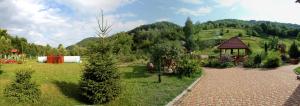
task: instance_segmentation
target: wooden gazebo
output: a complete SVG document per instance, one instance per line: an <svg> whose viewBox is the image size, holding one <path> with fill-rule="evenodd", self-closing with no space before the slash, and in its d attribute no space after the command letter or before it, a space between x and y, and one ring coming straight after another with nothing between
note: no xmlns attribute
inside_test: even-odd
<svg viewBox="0 0 300 106"><path fill-rule="evenodd" d="M248 55L249 50L250 50L248 46L238 37L233 37L225 41L221 44L220 44L218 48L220 51L220 59L222 56L224 51L225 54L228 51L226 50L230 50L231 54L233 54L233 50L237 50L237 56L233 56L236 62L239 61L243 61L242 58L247 55ZM244 54L240 54L240 50L244 50Z"/></svg>

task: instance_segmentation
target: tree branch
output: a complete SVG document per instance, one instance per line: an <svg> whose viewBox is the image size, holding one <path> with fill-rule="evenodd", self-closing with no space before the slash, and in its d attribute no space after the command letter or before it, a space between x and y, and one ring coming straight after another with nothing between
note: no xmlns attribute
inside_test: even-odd
<svg viewBox="0 0 300 106"><path fill-rule="evenodd" d="M100 15L101 19L100 20L98 16L97 19L98 29L96 31L97 36L101 38L103 38L107 36L108 34L112 29L111 30L112 26L113 25L109 25L107 21L107 20L104 19L103 9L102 11L101 9L101 17Z"/></svg>

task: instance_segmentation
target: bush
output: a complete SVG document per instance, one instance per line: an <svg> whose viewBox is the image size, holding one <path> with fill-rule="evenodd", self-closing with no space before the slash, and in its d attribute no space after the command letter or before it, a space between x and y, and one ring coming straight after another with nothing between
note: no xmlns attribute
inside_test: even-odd
<svg viewBox="0 0 300 106"><path fill-rule="evenodd" d="M297 45L294 41L290 48L288 52L290 56L290 58L297 59L299 58L300 54L300 53Z"/></svg>
<svg viewBox="0 0 300 106"><path fill-rule="evenodd" d="M107 43L105 43L105 39L101 38L102 42L102 43L95 46L90 50L90 54L88 62L85 66L83 74L81 78L80 85L81 95L83 100L87 102L95 104L102 103L106 103L114 99L121 93L120 76L114 61L114 57L110 54L112 54L111 49L113 48Z"/></svg>
<svg viewBox="0 0 300 106"><path fill-rule="evenodd" d="M38 89L38 85L36 83L32 82L31 81L31 76L33 72L33 70L29 69L22 69L16 73L16 78L14 82L13 82L8 86L4 89L4 95L10 99L11 100L15 102L30 102L34 103L38 102L38 101L40 97L41 93L40 89Z"/></svg>
<svg viewBox="0 0 300 106"><path fill-rule="evenodd" d="M208 60L208 62L204 63L205 68L206 67L221 68L227 68L234 67L234 66L233 62L220 62L219 60L215 59L212 59Z"/></svg>
<svg viewBox="0 0 300 106"><path fill-rule="evenodd" d="M198 64L200 64L195 60L190 59L186 58L182 58L178 63L177 68L176 66L177 73L180 77L184 76L191 77L191 75L195 73L196 71L201 70Z"/></svg>
<svg viewBox="0 0 300 106"><path fill-rule="evenodd" d="M270 40L272 41L268 44L268 47L272 50L278 50L279 38L278 37L274 37Z"/></svg>
<svg viewBox="0 0 300 106"><path fill-rule="evenodd" d="M235 60L229 55L225 55L220 58L221 62L220 60L221 63L231 62Z"/></svg>
<svg viewBox="0 0 300 106"><path fill-rule="evenodd" d="M259 54L255 55L255 56L253 61L255 65L260 65L262 61L262 58L260 54Z"/></svg>
<svg viewBox="0 0 300 106"><path fill-rule="evenodd" d="M129 56L118 56L119 62L123 62L127 63L128 62L132 62L136 60L137 60L136 56L132 55L127 55Z"/></svg>
<svg viewBox="0 0 300 106"><path fill-rule="evenodd" d="M241 37L244 35L241 33L239 33L238 36Z"/></svg>
<svg viewBox="0 0 300 106"><path fill-rule="evenodd" d="M243 65L243 67L248 68L255 68L255 65L252 59L248 59L250 60L244 62Z"/></svg>
<svg viewBox="0 0 300 106"><path fill-rule="evenodd" d="M243 65L243 67L250 68L256 68L261 67L262 57L263 59L262 55L258 54L254 55L249 56L249 57L248 61L245 61Z"/></svg>
<svg viewBox="0 0 300 106"><path fill-rule="evenodd" d="M222 32L221 31L220 36L223 36L225 34Z"/></svg>
<svg viewBox="0 0 300 106"><path fill-rule="evenodd" d="M270 52L267 56L265 60L263 62L263 66L266 68L275 68L280 66L282 61L281 60L280 53L276 52Z"/></svg>
<svg viewBox="0 0 300 106"><path fill-rule="evenodd" d="M281 55L281 60L284 62L288 62L288 57L285 55Z"/></svg>
<svg viewBox="0 0 300 106"><path fill-rule="evenodd" d="M300 41L300 32L298 32L297 36L297 40Z"/></svg>
<svg viewBox="0 0 300 106"><path fill-rule="evenodd" d="M230 68L235 66L233 62L223 62L225 63L220 63L222 64L218 67L221 68Z"/></svg>
<svg viewBox="0 0 300 106"><path fill-rule="evenodd" d="M226 30L226 33L229 33L229 30Z"/></svg>

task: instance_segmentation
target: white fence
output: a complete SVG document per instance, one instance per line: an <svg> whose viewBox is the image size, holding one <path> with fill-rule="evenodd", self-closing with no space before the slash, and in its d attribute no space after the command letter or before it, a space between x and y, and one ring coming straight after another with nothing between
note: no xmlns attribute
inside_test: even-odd
<svg viewBox="0 0 300 106"><path fill-rule="evenodd" d="M43 63L45 63L47 60L47 56L41 56L39 57L38 58L38 62Z"/></svg>
<svg viewBox="0 0 300 106"><path fill-rule="evenodd" d="M64 56L64 62L67 63L80 63L80 56Z"/></svg>
<svg viewBox="0 0 300 106"><path fill-rule="evenodd" d="M80 56L64 56L64 62L67 63L81 63ZM43 63L45 63L47 60L47 56L41 56L39 57L38 58L38 62Z"/></svg>

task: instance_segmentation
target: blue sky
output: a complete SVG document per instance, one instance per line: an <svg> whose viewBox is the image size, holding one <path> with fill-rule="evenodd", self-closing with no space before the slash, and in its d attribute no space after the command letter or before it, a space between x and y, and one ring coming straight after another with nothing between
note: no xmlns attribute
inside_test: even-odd
<svg viewBox="0 0 300 106"><path fill-rule="evenodd" d="M29 42L44 45L49 44L52 46L56 46L61 43L67 46L75 43L87 37L95 36L96 28L96 17L99 16L100 9L104 10L106 18L113 26L113 29L110 34L113 34L122 31L127 31L141 25L161 21L170 21L180 25L183 25L187 17L191 17L194 22L203 22L211 20L228 19L259 20L264 20L300 24L300 4L296 4L294 0L0 0L0 28L8 29L9 33L27 38Z"/></svg>

